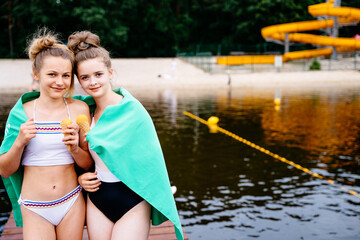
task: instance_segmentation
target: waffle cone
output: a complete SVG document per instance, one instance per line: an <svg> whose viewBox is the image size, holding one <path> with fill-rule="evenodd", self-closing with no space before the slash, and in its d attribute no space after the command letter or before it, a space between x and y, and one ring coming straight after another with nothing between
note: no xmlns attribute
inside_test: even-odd
<svg viewBox="0 0 360 240"><path fill-rule="evenodd" d="M62 120L60 124L61 124L62 130L66 130L68 125L72 124L72 121L69 119L66 119Z"/></svg>
<svg viewBox="0 0 360 240"><path fill-rule="evenodd" d="M84 133L86 133L90 131L90 127L87 116L83 114L79 114L81 115L78 115L76 121L80 128Z"/></svg>
<svg viewBox="0 0 360 240"><path fill-rule="evenodd" d="M62 120L60 124L63 131L67 129L68 129L68 125L72 124L72 121L69 119L66 119ZM70 146L68 144L67 146L68 150L70 150ZM70 134L64 134L64 136L68 136Z"/></svg>
<svg viewBox="0 0 360 240"><path fill-rule="evenodd" d="M82 122L78 122L78 124L81 130L85 133L89 132L90 130L90 126L88 122L89 121L86 121Z"/></svg>

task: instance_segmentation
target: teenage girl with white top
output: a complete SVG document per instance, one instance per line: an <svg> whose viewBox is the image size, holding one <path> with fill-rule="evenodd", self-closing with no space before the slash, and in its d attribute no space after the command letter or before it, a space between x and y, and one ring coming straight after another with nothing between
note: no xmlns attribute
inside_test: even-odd
<svg viewBox="0 0 360 240"><path fill-rule="evenodd" d="M23 103L23 108L28 120L20 128L17 138L9 150L0 156L0 174L6 178L10 176L20 168L22 164L24 170L24 174L21 191L21 195L18 201L21 206L24 239L82 239L83 228L85 219L85 204L74 168L74 163L84 169L89 169L92 164L92 160L86 145L78 146L85 136L79 136L77 123L69 125L67 130L62 131L60 123L63 119L68 118L75 122L76 116L82 114L89 116L89 110L87 105L81 101L71 99L71 95L74 85L73 71L74 59L73 53L64 45L59 42L53 34L42 31L32 41L29 46L29 56L33 63L33 78L39 82L40 92L36 99Z"/></svg>

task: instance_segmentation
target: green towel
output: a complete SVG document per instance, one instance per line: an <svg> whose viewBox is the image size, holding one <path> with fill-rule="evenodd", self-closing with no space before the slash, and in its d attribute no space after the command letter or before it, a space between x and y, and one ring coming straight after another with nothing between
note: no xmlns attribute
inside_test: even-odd
<svg viewBox="0 0 360 240"><path fill-rule="evenodd" d="M143 198L152 206L151 217L153 225L158 225L168 220L174 223L176 235L178 239L183 239L183 234L180 221L171 189L168 175L160 144L151 118L140 102L124 89L121 88L113 90L124 97L119 104L107 107L96 124L87 135L87 140L91 149L95 151L113 174L135 192ZM92 111L95 107L95 102L91 96L83 97L77 96L76 98L81 99L89 105Z"/></svg>
<svg viewBox="0 0 360 240"><path fill-rule="evenodd" d="M107 107L93 129L86 135L91 149L95 151L111 171L116 176L135 192L142 197L152 206L151 217L153 225L158 225L167 220L172 221L175 227L176 235L178 239L183 239L183 234L180 221L173 196L170 188L170 184L160 144L152 121L149 115L143 106L128 92L124 88L113 90L124 97L119 104ZM22 104L32 100L39 96L39 92L31 92L23 95L18 101L10 113L6 125L5 136L1 146L1 155L10 149L19 132L20 125L28 120L24 111ZM8 178L3 178L4 184L12 204L14 212L14 216L17 226L22 226L22 220L20 208L17 202L20 195L23 172L22 166L19 170ZM75 96L74 98L84 100L93 112L96 106L93 98L89 96Z"/></svg>
<svg viewBox="0 0 360 240"><path fill-rule="evenodd" d="M0 155L7 152L13 144L19 133L20 126L28 120L23 107L23 103L30 101L39 97L41 93L37 92L30 92L21 96L20 98L10 112L6 123L5 130L5 135L1 145L0 151ZM13 174L8 178L2 177L5 187L12 205L16 226L22 227L23 224L20 206L17 202L20 196L23 177L23 167L20 165L19 169Z"/></svg>

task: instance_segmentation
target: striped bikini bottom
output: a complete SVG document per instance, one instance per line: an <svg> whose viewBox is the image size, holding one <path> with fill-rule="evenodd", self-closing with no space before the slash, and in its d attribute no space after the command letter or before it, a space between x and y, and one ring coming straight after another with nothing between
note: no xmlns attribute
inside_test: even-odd
<svg viewBox="0 0 360 240"><path fill-rule="evenodd" d="M54 225L57 226L71 208L81 193L82 187L79 185L73 190L69 193L63 197L53 201L36 201L24 200L20 197L18 203L27 209L41 216Z"/></svg>

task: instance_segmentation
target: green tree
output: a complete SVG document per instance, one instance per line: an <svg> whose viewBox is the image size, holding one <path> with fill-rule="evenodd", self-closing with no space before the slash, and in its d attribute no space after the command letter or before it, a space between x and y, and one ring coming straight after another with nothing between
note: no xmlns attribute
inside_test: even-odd
<svg viewBox="0 0 360 240"><path fill-rule="evenodd" d="M62 35L62 40L66 43L67 36L75 31L88 30L95 32L100 36L103 46L110 50L113 57L153 57L174 56L176 52L185 50L195 51L196 44L216 46L218 44L229 46L227 51L231 51L241 44L246 47L248 51L260 51L249 47L266 43L261 34L261 28L271 25L283 23L309 20L314 19L307 11L309 5L325 2L322 0L222 0L128 0L6 0L0 3L0 45L0 57L26 57L25 51L27 39L40 27L46 26ZM351 37L360 32L358 25L345 27L340 30L340 36ZM343 1L341 5L360 8L360 2L355 0ZM216 53L216 48L210 50Z"/></svg>

